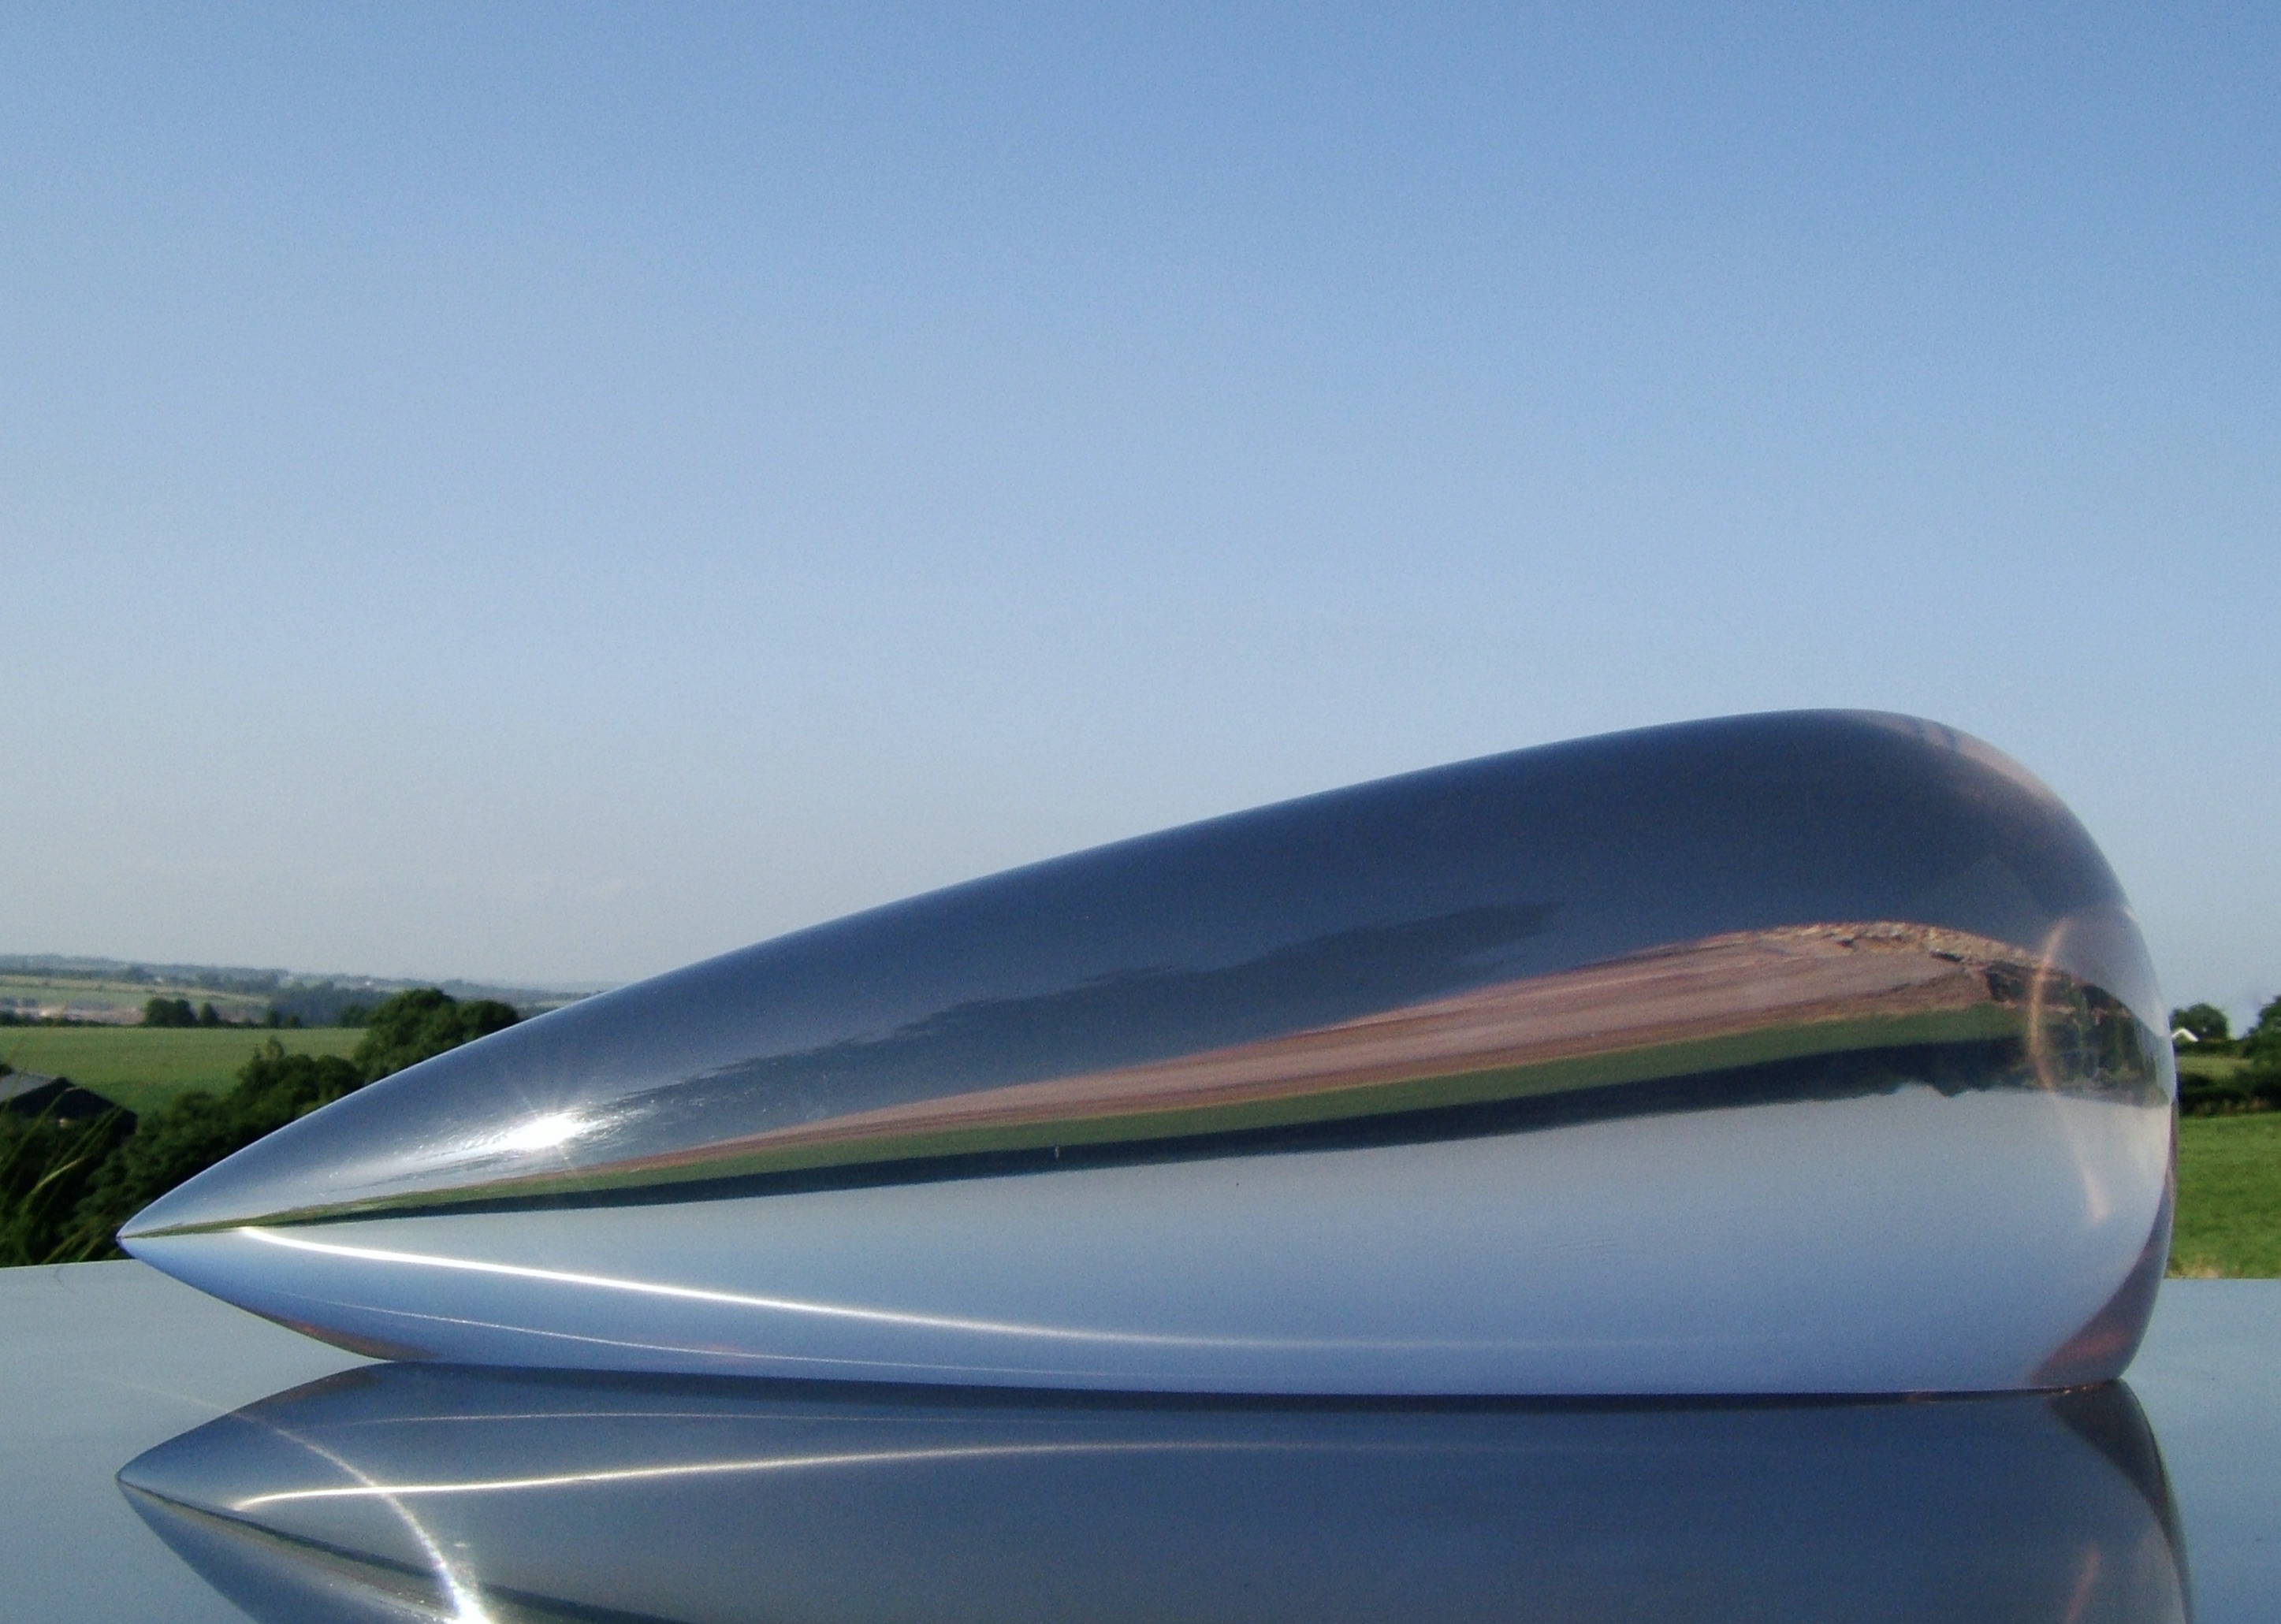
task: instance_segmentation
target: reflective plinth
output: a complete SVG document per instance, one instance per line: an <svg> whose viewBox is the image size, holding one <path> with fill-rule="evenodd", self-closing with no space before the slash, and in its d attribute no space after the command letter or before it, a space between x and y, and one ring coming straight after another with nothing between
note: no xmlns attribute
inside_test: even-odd
<svg viewBox="0 0 2281 1624"><path fill-rule="evenodd" d="M1691 724L1496 757L1274 806L1040 865L803 932L566 1009L413 1068L287 1128L159 1201L123 1234L135 1254L234 1303L348 1346L391 1356L532 1366L1199 1391L1535 1394L1971 1391L2095 1382L2121 1372L2146 1322L2167 1251L2174 1080L2160 997L2121 889L2084 829L2046 789L1988 746L1930 724L1875 714L1799 713Z"/></svg>
<svg viewBox="0 0 2281 1624"><path fill-rule="evenodd" d="M974 1397L650 1377L601 1377L398 1366L362 1370L267 1400L159 1446L120 1474L135 1509L210 1582L257 1620L1972 1620L2153 1624L2185 1619L2185 1574L2160 1456L2127 1389L1911 1402L1426 1406Z"/></svg>

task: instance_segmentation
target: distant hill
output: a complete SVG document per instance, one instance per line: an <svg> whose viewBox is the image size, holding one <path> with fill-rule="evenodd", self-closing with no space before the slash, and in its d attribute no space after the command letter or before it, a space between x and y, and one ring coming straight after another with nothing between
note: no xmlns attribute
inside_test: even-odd
<svg viewBox="0 0 2281 1624"><path fill-rule="evenodd" d="M26 1020L58 1019L129 1025L140 1020L144 1002L152 997L185 998L195 1006L212 1002L222 1020L262 1022L271 1010L308 1026L332 1026L350 1005L370 1006L393 992L432 985L461 1000L491 998L511 1004L527 1017L604 989L599 985L551 989L442 979L398 979L334 973L314 974L282 969L143 961L58 955L0 954L0 1010Z"/></svg>

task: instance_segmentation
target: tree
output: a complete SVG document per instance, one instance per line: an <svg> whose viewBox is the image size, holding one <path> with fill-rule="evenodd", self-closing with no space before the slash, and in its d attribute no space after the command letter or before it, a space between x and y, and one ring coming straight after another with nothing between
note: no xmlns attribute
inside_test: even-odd
<svg viewBox="0 0 2281 1624"><path fill-rule="evenodd" d="M2243 1034L2240 1042L2240 1051L2251 1063L2250 1070L2281 1079L2281 996L2261 1007L2256 1022Z"/></svg>
<svg viewBox="0 0 2281 1624"><path fill-rule="evenodd" d="M2172 1030L2183 1029L2192 1034L2198 1043L2225 1042L2231 1037L2230 1022L2224 1012L2208 1003L2197 1004L2171 1011Z"/></svg>
<svg viewBox="0 0 2281 1624"><path fill-rule="evenodd" d="M365 1034L351 1058L366 1081L375 1081L455 1047L515 1024L520 1018L511 1005L488 999L460 1002L436 988L413 989L393 995L372 1009L365 1023Z"/></svg>
<svg viewBox="0 0 2281 1624"><path fill-rule="evenodd" d="M143 1011L143 1025L153 1027L184 1028L197 1026L197 1019L188 1001L181 998L153 997L146 1001Z"/></svg>

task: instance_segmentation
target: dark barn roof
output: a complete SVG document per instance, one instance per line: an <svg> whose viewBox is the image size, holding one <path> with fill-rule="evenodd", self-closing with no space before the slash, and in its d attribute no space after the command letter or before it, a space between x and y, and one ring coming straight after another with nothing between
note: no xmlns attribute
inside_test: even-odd
<svg viewBox="0 0 2281 1624"><path fill-rule="evenodd" d="M68 1126L93 1120L108 1112L120 1112L122 1127L132 1128L135 1115L103 1096L73 1083L68 1078L49 1076L35 1073L12 1072L0 1077L0 1112L21 1117L48 1116L60 1125Z"/></svg>

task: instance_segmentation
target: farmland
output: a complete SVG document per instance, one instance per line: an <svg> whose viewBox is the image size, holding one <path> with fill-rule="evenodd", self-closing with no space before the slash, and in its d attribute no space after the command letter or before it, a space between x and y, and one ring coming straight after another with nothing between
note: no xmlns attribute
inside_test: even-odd
<svg viewBox="0 0 2281 1624"><path fill-rule="evenodd" d="M219 1091L229 1088L238 1070L263 1042L274 1037L290 1052L348 1056L363 1035L359 1030L333 1028L297 1029L180 1028L87 1026L83 1027L0 1027L0 1059L18 1070L65 1076L139 1113L194 1087Z"/></svg>
<svg viewBox="0 0 2281 1624"><path fill-rule="evenodd" d="M267 999L239 991L219 990L200 986L159 983L146 978L137 981L12 972L0 974L0 1008L27 1017L63 1015L77 1020L131 1024L139 1020L145 1000L159 996L184 997L194 1005L211 1003L222 1020L259 1021L269 1007Z"/></svg>

